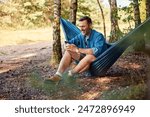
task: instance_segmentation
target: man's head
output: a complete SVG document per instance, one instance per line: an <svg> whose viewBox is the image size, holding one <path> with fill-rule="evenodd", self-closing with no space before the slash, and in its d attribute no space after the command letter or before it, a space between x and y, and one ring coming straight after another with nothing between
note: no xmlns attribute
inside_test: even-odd
<svg viewBox="0 0 150 117"><path fill-rule="evenodd" d="M87 17L89 16L85 16L79 19L79 26L81 31L83 35L89 35L91 30L92 25L92 21L91 18Z"/></svg>

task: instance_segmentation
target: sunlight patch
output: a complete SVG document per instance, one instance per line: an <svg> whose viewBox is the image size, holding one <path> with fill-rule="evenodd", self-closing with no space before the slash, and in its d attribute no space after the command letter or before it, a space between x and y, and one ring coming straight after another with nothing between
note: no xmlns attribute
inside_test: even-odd
<svg viewBox="0 0 150 117"><path fill-rule="evenodd" d="M19 65L18 64L14 65L10 65L6 66L5 65L1 67L0 66L1 70L0 68L0 73L3 73L12 71L22 66L23 65Z"/></svg>
<svg viewBox="0 0 150 117"><path fill-rule="evenodd" d="M82 96L82 97L87 99L90 100L97 98L100 96L100 92L98 91L89 91L91 92L84 93Z"/></svg>
<svg viewBox="0 0 150 117"><path fill-rule="evenodd" d="M20 58L25 58L32 57L36 55L35 53L28 53L30 54L21 55Z"/></svg>
<svg viewBox="0 0 150 117"><path fill-rule="evenodd" d="M130 63L130 67L133 68L138 69L142 67L138 64L132 63Z"/></svg>
<svg viewBox="0 0 150 117"><path fill-rule="evenodd" d="M30 53L28 54L24 54L12 59L13 60L24 58L27 58L32 57L37 55L34 53Z"/></svg>
<svg viewBox="0 0 150 117"><path fill-rule="evenodd" d="M109 78L100 78L95 81L98 83L108 83L112 80Z"/></svg>
<svg viewBox="0 0 150 117"><path fill-rule="evenodd" d="M0 73L8 72L10 70L8 69L2 69L4 70L0 70Z"/></svg>

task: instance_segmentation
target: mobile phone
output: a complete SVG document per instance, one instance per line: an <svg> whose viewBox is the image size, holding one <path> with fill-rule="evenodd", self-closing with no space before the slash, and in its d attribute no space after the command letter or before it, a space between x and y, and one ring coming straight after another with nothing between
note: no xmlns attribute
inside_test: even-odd
<svg viewBox="0 0 150 117"><path fill-rule="evenodd" d="M65 44L69 44L69 42L67 41L65 41Z"/></svg>

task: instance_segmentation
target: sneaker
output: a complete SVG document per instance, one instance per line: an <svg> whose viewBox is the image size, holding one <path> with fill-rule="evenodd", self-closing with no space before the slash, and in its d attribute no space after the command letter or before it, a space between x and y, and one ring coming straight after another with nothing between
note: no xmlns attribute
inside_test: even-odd
<svg viewBox="0 0 150 117"><path fill-rule="evenodd" d="M73 77L74 75L74 73L72 73L72 70L69 70L68 73L68 77Z"/></svg>
<svg viewBox="0 0 150 117"><path fill-rule="evenodd" d="M69 70L66 77L70 78L74 78L78 77L79 74L77 73L73 73L73 71L71 70Z"/></svg>
<svg viewBox="0 0 150 117"><path fill-rule="evenodd" d="M58 82L62 79L59 75L55 74L53 77L45 79L45 81L49 81Z"/></svg>

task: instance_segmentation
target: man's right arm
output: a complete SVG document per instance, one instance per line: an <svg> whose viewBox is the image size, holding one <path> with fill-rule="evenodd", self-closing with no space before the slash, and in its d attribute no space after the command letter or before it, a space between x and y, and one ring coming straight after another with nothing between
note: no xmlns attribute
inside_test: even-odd
<svg viewBox="0 0 150 117"><path fill-rule="evenodd" d="M90 48L85 48L87 49L83 48L78 48L78 51L79 53L90 54L92 55L93 54L93 50Z"/></svg>

